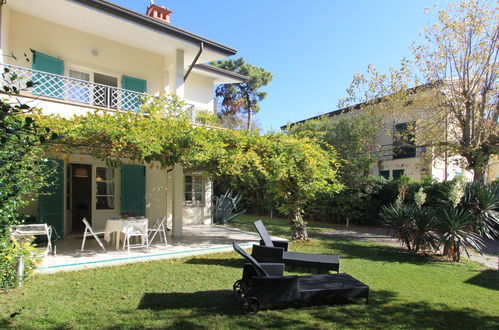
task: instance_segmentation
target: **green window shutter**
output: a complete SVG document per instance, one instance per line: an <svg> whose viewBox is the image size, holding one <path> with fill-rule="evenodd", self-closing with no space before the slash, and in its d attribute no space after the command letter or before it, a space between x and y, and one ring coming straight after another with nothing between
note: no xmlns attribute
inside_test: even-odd
<svg viewBox="0 0 499 330"><path fill-rule="evenodd" d="M389 179L390 171L388 170L380 170L379 173L379 175L385 178L385 179Z"/></svg>
<svg viewBox="0 0 499 330"><path fill-rule="evenodd" d="M146 202L145 166L137 165L122 165L121 170L121 212L131 212L136 216L145 216Z"/></svg>
<svg viewBox="0 0 499 330"><path fill-rule="evenodd" d="M146 80L141 79L128 76L124 75L121 80L122 88L128 90L140 93L145 93L147 90L147 84ZM130 92L123 92L121 101L123 110L129 110L138 111L140 108L141 100L141 96L138 94Z"/></svg>
<svg viewBox="0 0 499 330"><path fill-rule="evenodd" d="M399 170L394 170L392 171L393 179L398 179L404 175L405 170L403 169L397 169Z"/></svg>
<svg viewBox="0 0 499 330"><path fill-rule="evenodd" d="M56 98L63 99L64 93L64 81L59 77L39 73L35 73L32 78L34 83L33 92L34 94ZM32 67L35 70L41 71L58 75L64 75L64 62L57 58L36 51L33 52Z"/></svg>
<svg viewBox="0 0 499 330"><path fill-rule="evenodd" d="M64 160L50 159L47 163L47 170L53 171L47 181L48 185L40 190L39 203L39 217L41 223L46 223L49 225L54 227L57 233L58 237L62 237L64 234Z"/></svg>

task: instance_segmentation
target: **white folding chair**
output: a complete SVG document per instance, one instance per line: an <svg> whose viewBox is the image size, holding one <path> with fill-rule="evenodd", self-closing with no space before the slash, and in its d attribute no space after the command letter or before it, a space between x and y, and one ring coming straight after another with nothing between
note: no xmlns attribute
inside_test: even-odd
<svg viewBox="0 0 499 330"><path fill-rule="evenodd" d="M85 229L81 248L81 252L83 252L87 236L93 236L105 253L106 250L103 243L102 242L98 236L99 235L101 235L105 233L104 231L94 231L91 226L86 219L87 218L83 218L83 224L84 222L86 228Z"/></svg>
<svg viewBox="0 0 499 330"><path fill-rule="evenodd" d="M153 226L153 228L148 229L149 235L149 242L152 242L157 234L159 233L160 241L162 243L164 238L164 242L166 246L167 245L166 226L165 228L166 217L162 217L164 218L158 218L155 222Z"/></svg>
<svg viewBox="0 0 499 330"><path fill-rule="evenodd" d="M130 250L130 248L141 248L146 247L147 250L149 245L148 234L148 218L140 219L131 220L127 221L125 226L124 231L125 236L123 244L123 248L124 250L126 245L128 248L128 253ZM130 245L130 239L131 237L140 237L141 244L136 244Z"/></svg>

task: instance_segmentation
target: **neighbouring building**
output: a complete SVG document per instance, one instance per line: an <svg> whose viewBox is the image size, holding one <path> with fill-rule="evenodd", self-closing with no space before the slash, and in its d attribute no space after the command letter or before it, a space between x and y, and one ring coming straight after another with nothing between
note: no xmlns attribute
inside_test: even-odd
<svg viewBox="0 0 499 330"><path fill-rule="evenodd" d="M138 107L143 95L157 95L161 92L174 93L189 104L194 115L198 110L214 111L214 86L218 84L243 82L245 76L202 64L236 54L236 50L174 26L170 22L171 10L153 4L148 7L146 16L104 0L9 0L0 5L0 49L2 57L2 69L7 68L24 79L36 81L34 88L21 94L20 100L42 109L43 114L59 114L67 117L84 114L97 108L107 111L132 111ZM130 162L118 168L107 167L105 163L86 155L61 153L47 155L59 164L58 183L52 195L42 196L22 212L34 215L38 220L54 226L60 235L82 232L82 218L86 217L94 227L103 227L107 218L125 213L148 217L151 221L166 215L174 236L181 236L183 224L211 224L211 182L195 173L186 172L178 165L168 169ZM25 61L23 54L27 54L31 61Z"/></svg>
<svg viewBox="0 0 499 330"><path fill-rule="evenodd" d="M461 167L464 158L457 156L436 155L430 146L418 145L414 142L414 134L418 134L418 126L423 121L431 116L433 102L427 102L438 90L433 85L422 85L408 90L407 95L402 102L395 102L387 105L385 101L364 103L337 110L290 124L292 125L325 116L333 120L345 116L355 116L359 111L372 110L375 115L381 118L380 125L375 142L371 147L373 153L378 159L377 163L370 169L370 175L396 179L402 176L406 176L414 180L420 180L427 176L440 181L451 180L458 175L464 175L472 181L473 175ZM499 160L493 156L486 172L486 181L490 182L499 178ZM450 130L447 125L445 129ZM287 128L283 125L282 129Z"/></svg>

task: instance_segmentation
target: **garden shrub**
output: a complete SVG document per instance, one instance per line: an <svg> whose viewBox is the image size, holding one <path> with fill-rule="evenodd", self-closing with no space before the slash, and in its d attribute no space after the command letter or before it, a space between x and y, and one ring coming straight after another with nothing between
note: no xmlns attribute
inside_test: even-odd
<svg viewBox="0 0 499 330"><path fill-rule="evenodd" d="M33 271L35 266L34 249L32 245L28 242L14 241L7 237L0 237L0 289L7 289L15 287L17 283L17 271L16 267L21 255L24 259L24 278L28 277Z"/></svg>
<svg viewBox="0 0 499 330"><path fill-rule="evenodd" d="M45 166L41 145L48 137L49 129L41 129L35 121L36 111L27 105L15 102L11 96L15 96L24 88L29 88L33 85L30 81L24 86L16 85L17 76L5 68L2 74L3 89L6 93L0 101L0 245L0 287L3 288L12 286L12 271L16 272L14 266L20 254L26 256L25 263L29 268L33 261L31 254L26 253L28 246L24 244L20 246L10 242L10 229L21 222L25 219L19 214L18 210L27 205L30 201L45 184L45 180L50 173Z"/></svg>
<svg viewBox="0 0 499 330"><path fill-rule="evenodd" d="M409 189L408 183L401 183L397 200L389 206L383 206L380 213L382 220L382 224L410 250L415 251L437 251L439 246L443 246L443 253L448 256L454 261L459 261L463 249L469 257L469 249L481 252L484 247L484 236L493 239L497 237L499 225L499 186L495 184L485 185L478 183L465 183L463 177L458 177L451 181L442 183L433 182L427 186L422 185L412 199L407 198ZM405 194L405 198L399 196Z"/></svg>

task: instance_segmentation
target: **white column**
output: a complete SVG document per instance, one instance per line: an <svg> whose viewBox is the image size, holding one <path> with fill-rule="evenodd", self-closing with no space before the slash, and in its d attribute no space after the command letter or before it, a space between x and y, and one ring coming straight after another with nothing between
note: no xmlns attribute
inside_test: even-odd
<svg viewBox="0 0 499 330"><path fill-rule="evenodd" d="M172 233L173 237L182 237L183 216L184 192L184 179L183 168L179 164L175 164L172 173L173 188L172 193Z"/></svg>
<svg viewBox="0 0 499 330"><path fill-rule="evenodd" d="M176 53L175 66L175 92L178 97L183 98L184 98L184 51L182 50L177 49Z"/></svg>

